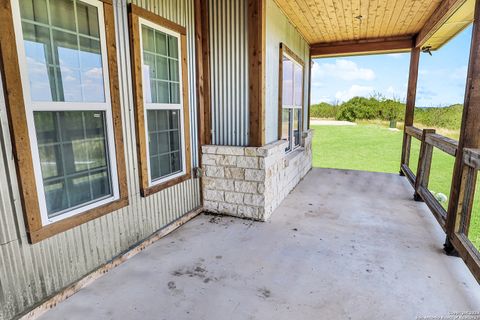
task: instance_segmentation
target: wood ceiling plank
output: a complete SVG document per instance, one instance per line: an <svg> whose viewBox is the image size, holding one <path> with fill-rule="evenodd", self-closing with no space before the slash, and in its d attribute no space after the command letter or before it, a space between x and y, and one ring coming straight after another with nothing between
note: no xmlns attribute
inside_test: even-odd
<svg viewBox="0 0 480 320"><path fill-rule="evenodd" d="M290 20L309 43L318 43L375 39L389 37L410 37L418 33L422 41L431 36L438 26L435 24L441 24L445 21L439 19L445 11L467 0L274 0ZM451 37L461 30L460 26L444 31ZM362 16L362 19L357 19L356 16ZM441 44L446 41L440 40Z"/></svg>
<svg viewBox="0 0 480 320"><path fill-rule="evenodd" d="M395 2L392 1L390 2L384 0L380 0L380 4L378 8L378 15L375 21L375 28L374 33L370 35L372 38L376 38L380 37L380 33L382 30L384 23L385 20L389 21L388 20L389 13L395 5Z"/></svg>
<svg viewBox="0 0 480 320"><path fill-rule="evenodd" d="M305 18L305 20L309 23L312 36L316 38L320 35L319 29L323 29L322 32L326 32L326 27L322 24L318 25L318 20L316 20L313 13L312 8L305 0L298 0L297 3L299 6Z"/></svg>
<svg viewBox="0 0 480 320"><path fill-rule="evenodd" d="M307 5L310 7L312 14L313 15L315 20L318 27L315 31L316 38L319 39L323 39L325 35L328 35L328 37L331 37L332 32L331 28L327 28L328 23L326 23L325 16L322 14L320 6L315 0L305 0Z"/></svg>
<svg viewBox="0 0 480 320"><path fill-rule="evenodd" d="M395 34L395 29L398 30L401 25L406 22L406 17L412 12L413 6L406 6L406 0L397 0L394 9L391 14L389 22L386 28L385 28L383 36L390 36Z"/></svg>
<svg viewBox="0 0 480 320"><path fill-rule="evenodd" d="M415 34L419 32L428 19L432 15L435 10L440 4L443 0L433 0L428 3L428 4L423 6L423 9L419 10L418 14L412 18L411 22L410 23L406 28L406 32L413 34Z"/></svg>
<svg viewBox="0 0 480 320"><path fill-rule="evenodd" d="M337 18L337 23L334 28L332 28L330 16L328 9L327 4L325 0L314 0L315 5L318 9L323 21L324 21L324 25L327 30L331 30L329 34L331 41L335 41L339 36L339 32L346 32L347 28L344 23L342 26L343 16L343 10L339 9L338 4L331 3L334 7L334 11L337 12L338 17Z"/></svg>
<svg viewBox="0 0 480 320"><path fill-rule="evenodd" d="M342 38L355 39L355 33L353 19L354 21L354 16L352 11L352 7L351 0L342 0L340 3L342 4L344 15L345 23L347 28L346 33L342 34L340 38L336 41L340 41Z"/></svg>
<svg viewBox="0 0 480 320"><path fill-rule="evenodd" d="M360 15L363 17L367 17L360 25L360 38L364 38L363 39L368 37L368 25L370 17L374 17L376 10L376 5L377 1L375 0L370 1L368 0L360 0Z"/></svg>

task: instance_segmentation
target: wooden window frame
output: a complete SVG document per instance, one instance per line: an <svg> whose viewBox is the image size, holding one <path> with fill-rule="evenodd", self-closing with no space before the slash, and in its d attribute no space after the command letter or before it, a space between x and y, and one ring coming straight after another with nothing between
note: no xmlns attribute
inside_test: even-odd
<svg viewBox="0 0 480 320"><path fill-rule="evenodd" d="M283 101L283 56L286 55L302 67L302 101L300 111L301 109L300 130L301 130L300 134L302 134L304 130L304 116L305 82L305 62L289 48L283 43L280 43L279 50L279 76L278 93L279 91L278 100L278 140L282 140L282 123ZM302 140L300 135L300 141L299 145L295 146L293 142L291 142L291 148L286 152L291 152L302 146ZM292 135L292 139L294 138Z"/></svg>
<svg viewBox="0 0 480 320"><path fill-rule="evenodd" d="M23 211L29 242L33 244L119 209L128 206L128 194L125 164L119 88L113 5L111 1L98 1L99 5L103 7L105 35L104 43L106 47L109 92L111 105L111 121L113 125L113 137L115 152L116 172L118 179L118 190L117 197L109 202L46 225L42 220L42 215L39 200L40 195L37 186L32 153L32 145L29 138L29 129L27 124L28 114L20 69L16 35L21 35L21 30L16 30L14 15L14 10L19 11L18 4L11 5L13 0L2 2L0 13L0 63L2 64L4 89L11 134Z"/></svg>
<svg viewBox="0 0 480 320"><path fill-rule="evenodd" d="M128 10L129 14L130 45L131 51L134 100L136 125L137 147L139 170L141 195L145 197L187 180L191 178L191 159L190 126L188 96L188 76L187 53L186 28L133 4L129 4ZM146 135L145 116L146 110L143 97L143 83L142 60L141 35L141 19L179 34L180 46L181 51L179 57L181 61L181 93L183 108L183 131L184 143L182 146L184 154L184 174L156 184L152 184L150 180L149 168L147 139Z"/></svg>

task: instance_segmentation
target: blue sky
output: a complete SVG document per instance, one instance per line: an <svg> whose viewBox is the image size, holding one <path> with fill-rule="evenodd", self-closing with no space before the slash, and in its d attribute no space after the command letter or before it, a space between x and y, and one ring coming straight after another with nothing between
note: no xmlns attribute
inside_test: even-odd
<svg viewBox="0 0 480 320"><path fill-rule="evenodd" d="M311 99L312 103L324 102L335 103L340 103L356 96L363 96L368 97L375 93L381 94L387 98L395 98L405 102L410 56L409 52L401 54L390 54L335 58L315 59L312 71L312 88ZM472 28L469 27L437 51L432 52L433 57L425 53L421 53L416 105L420 107L429 107L446 106L457 103L463 103Z"/></svg>

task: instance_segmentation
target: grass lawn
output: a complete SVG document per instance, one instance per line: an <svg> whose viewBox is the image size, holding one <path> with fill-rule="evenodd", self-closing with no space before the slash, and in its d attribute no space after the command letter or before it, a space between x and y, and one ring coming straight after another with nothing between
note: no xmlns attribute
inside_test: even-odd
<svg viewBox="0 0 480 320"><path fill-rule="evenodd" d="M376 172L399 173L403 131L392 131L385 127L377 124L360 124L356 126L310 126L314 130L313 147L313 166L317 167L360 170ZM429 186L429 190L438 197L442 197L441 193L449 198L452 174L454 162L454 158L434 148ZM480 249L480 180L477 189L474 211L472 215L469 238ZM416 172L420 142L412 138L412 147L410 161L410 167L414 173ZM441 204L446 208L448 201Z"/></svg>

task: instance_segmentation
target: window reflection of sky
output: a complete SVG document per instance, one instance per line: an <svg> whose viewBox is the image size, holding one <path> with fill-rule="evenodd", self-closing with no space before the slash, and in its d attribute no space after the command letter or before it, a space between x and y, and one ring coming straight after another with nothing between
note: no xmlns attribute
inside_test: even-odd
<svg viewBox="0 0 480 320"><path fill-rule="evenodd" d="M53 101L52 92L56 92L55 83L58 81L57 85L59 90L63 90L64 101L69 102L105 102L102 62L100 53L84 51L62 47L56 47L59 60L60 70L60 74L56 80L52 70L49 75L46 58L48 47L43 43L24 40L32 101Z"/></svg>

